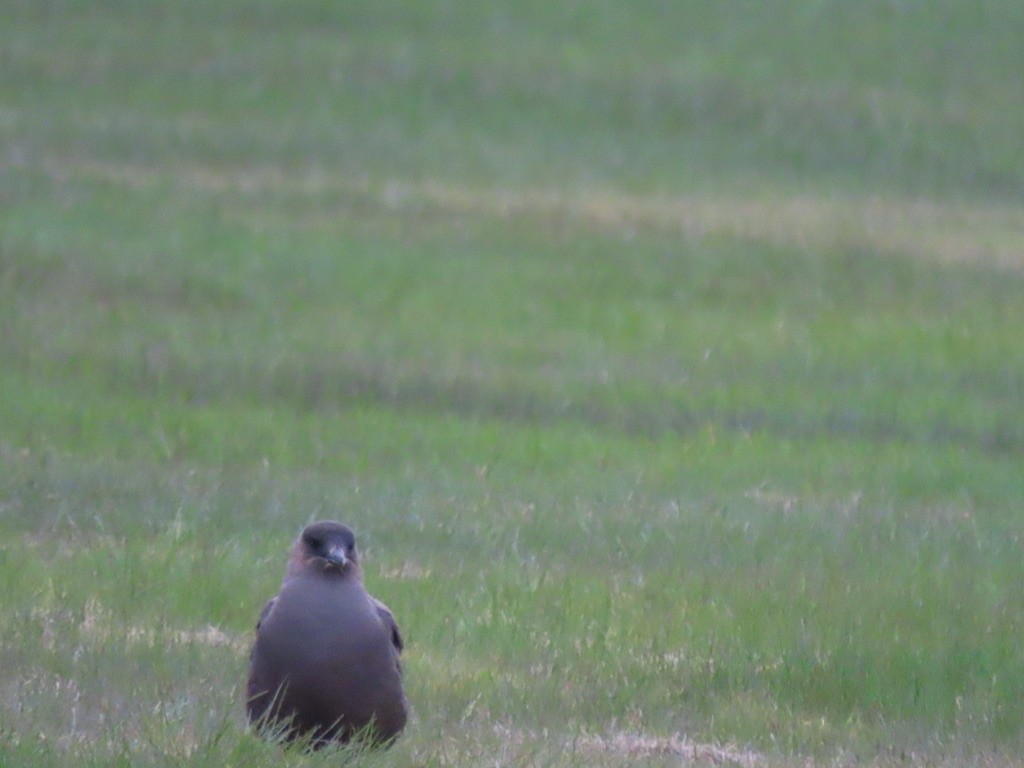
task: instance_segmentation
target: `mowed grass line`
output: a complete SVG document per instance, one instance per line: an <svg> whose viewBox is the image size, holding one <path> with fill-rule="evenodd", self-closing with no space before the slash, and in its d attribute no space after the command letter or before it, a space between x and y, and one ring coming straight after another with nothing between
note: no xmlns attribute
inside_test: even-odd
<svg viewBox="0 0 1024 768"><path fill-rule="evenodd" d="M370 589L394 607L409 645L406 666L415 719L390 752L349 757L359 765L985 764L1019 765L1024 677L1021 655L1024 344L1020 8L1005 2L907 12L891 4L781 3L770 20L739 6L570 5L182 3L4 4L0 19L0 411L0 763L15 765L335 765L346 756L286 753L244 731L241 694L254 617L279 584L288 542L309 518L342 517L360 532Z"/></svg>
<svg viewBox="0 0 1024 768"><path fill-rule="evenodd" d="M630 194L617 191L469 187L446 183L348 177L324 167L289 168L247 165L166 167L108 162L88 162L66 157L44 158L42 166L50 175L111 182L138 191L171 186L179 193L216 195L242 216L275 213L271 206L253 208L254 200L288 202L300 221L316 229L334 225L353 207L384 208L409 214L428 208L435 217L443 212L472 221L482 216L532 220L534 227L568 220L628 238L636 227L655 227L698 239L724 235L805 248L832 248L842 245L893 254L914 255L938 263L980 261L989 267L1024 268L1020 238L1024 227L1021 211L1016 206L993 204L971 206L962 202L943 202L911 197L864 195L801 196L781 187L748 192L746 197L692 193L678 197Z"/></svg>

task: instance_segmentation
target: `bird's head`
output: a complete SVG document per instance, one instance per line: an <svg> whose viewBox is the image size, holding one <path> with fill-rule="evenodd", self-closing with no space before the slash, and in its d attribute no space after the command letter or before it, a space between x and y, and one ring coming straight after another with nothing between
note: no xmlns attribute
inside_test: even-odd
<svg viewBox="0 0 1024 768"><path fill-rule="evenodd" d="M312 568L319 572L343 574L360 574L359 558L354 534L349 527L334 521L322 521L308 525L303 531L293 547L292 556L289 566L289 572L296 572Z"/></svg>

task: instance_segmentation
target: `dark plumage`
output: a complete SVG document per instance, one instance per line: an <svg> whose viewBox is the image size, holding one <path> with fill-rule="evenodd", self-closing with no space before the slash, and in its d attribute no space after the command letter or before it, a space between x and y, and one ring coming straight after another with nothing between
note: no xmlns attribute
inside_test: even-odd
<svg viewBox="0 0 1024 768"><path fill-rule="evenodd" d="M345 742L362 729L372 742L385 743L393 739L405 726L408 712L399 657L404 644L391 610L365 591L353 531L338 522L328 521L308 525L294 544L280 593L268 602L261 613L250 658L247 710L249 721L259 728L280 729L290 739L306 735L315 747L331 741Z"/></svg>

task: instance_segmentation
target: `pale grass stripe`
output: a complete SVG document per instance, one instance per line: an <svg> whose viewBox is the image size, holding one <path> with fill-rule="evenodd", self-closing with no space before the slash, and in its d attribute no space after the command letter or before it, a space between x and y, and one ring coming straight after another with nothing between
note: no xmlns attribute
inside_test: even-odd
<svg viewBox="0 0 1024 768"><path fill-rule="evenodd" d="M426 204L455 213L485 215L507 218L518 216L567 219L628 235L643 227L667 229L691 238L725 235L802 248L861 247L884 253L897 253L941 263L978 263L1016 270L1024 269L1024 207L1001 204L986 205L908 197L830 193L819 196L777 193L754 196L720 195L633 195L611 190L575 190L478 188L434 181L412 183L398 180L380 183L346 177L319 166L295 171L267 165L226 168L205 166L159 167L51 157L43 165L57 179L74 173L109 180L137 190L169 183L209 192L255 194L264 191L311 196L332 192L349 192L377 199L382 207L398 211Z"/></svg>

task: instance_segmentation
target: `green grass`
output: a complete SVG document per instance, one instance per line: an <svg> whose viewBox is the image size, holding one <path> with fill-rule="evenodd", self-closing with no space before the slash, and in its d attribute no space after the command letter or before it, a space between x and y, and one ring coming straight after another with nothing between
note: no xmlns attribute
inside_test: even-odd
<svg viewBox="0 0 1024 768"><path fill-rule="evenodd" d="M288 754L245 731L242 701L248 644L260 606L279 586L289 541L310 518L342 518L359 532L370 589L393 608L405 633L412 725L391 751L346 757L355 765L891 764L1016 765L1024 742L1024 298L1023 11L1013 2L907 4L875 2L497 4L460 2L15 2L0 7L0 621L0 765L334 765L347 756Z"/></svg>

